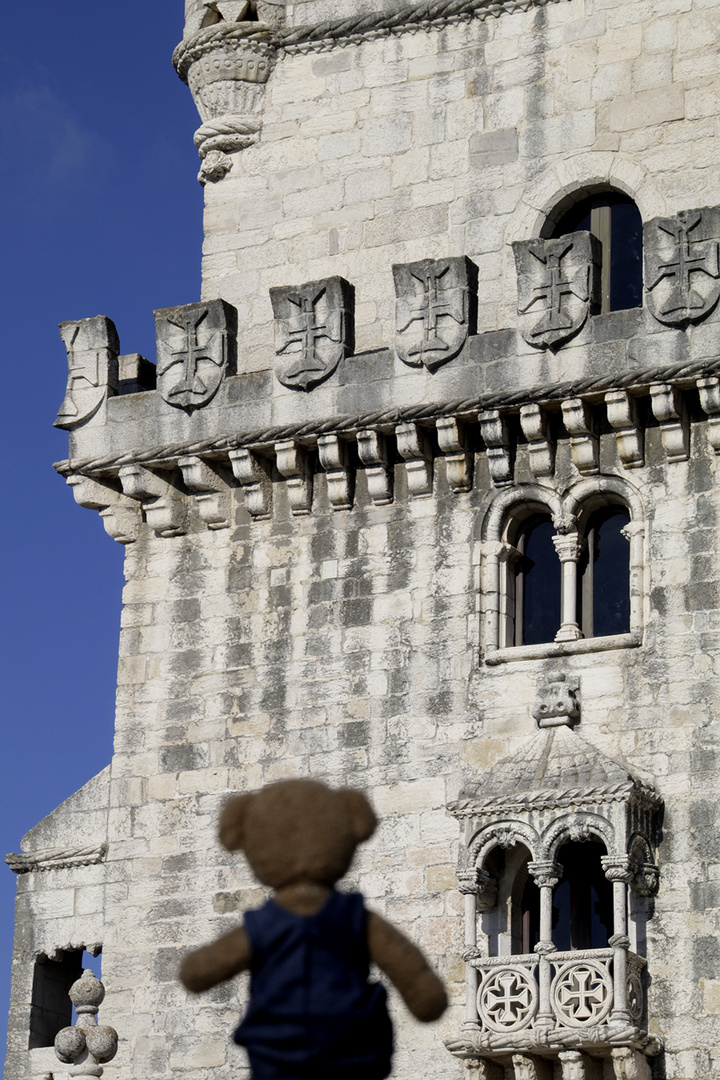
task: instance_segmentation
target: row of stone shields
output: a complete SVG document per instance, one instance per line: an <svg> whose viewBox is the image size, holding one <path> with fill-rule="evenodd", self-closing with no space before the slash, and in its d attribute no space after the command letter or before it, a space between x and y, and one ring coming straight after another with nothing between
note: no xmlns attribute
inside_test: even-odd
<svg viewBox="0 0 720 1080"><path fill-rule="evenodd" d="M598 307L601 254L599 242L589 232L576 232L557 239L534 239L513 244L518 278L518 331L534 348L557 349L579 332ZM478 285L476 266L465 256L393 265L396 298L395 351L403 363L433 371L458 355L474 330ZM713 311L720 296L720 208L680 212L675 218L658 218L644 225L645 302L653 317L665 326L682 327L700 321ZM285 387L306 392L327 379L354 347L354 287L340 276L269 290L275 322L276 376ZM222 299L156 311L157 355L157 388L167 404L189 412L208 404L227 375L236 373L236 310ZM71 430L91 420L107 397L118 392L118 338L111 320L99 317L60 325L69 363L67 391L55 424Z"/></svg>
<svg viewBox="0 0 720 1080"><path fill-rule="evenodd" d="M580 231L555 239L535 239L513 244L518 280L518 330L528 343L539 348L557 348L578 333L589 317L599 311L600 268L602 254L600 244L590 233ZM643 240L645 295L647 308L660 323L673 327L683 327L700 321L712 312L720 296L720 208L705 208L679 213L675 218L656 218L644 225Z"/></svg>

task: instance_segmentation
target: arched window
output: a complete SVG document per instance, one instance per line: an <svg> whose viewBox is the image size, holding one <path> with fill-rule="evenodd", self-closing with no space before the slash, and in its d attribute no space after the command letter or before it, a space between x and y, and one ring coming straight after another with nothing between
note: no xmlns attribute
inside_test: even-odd
<svg viewBox="0 0 720 1080"><path fill-rule="evenodd" d="M628 511L622 506L606 506L590 515L584 530L585 546L579 569L581 624L584 637L594 637L626 633L630 631L630 592L629 587L630 547L624 531L630 520Z"/></svg>
<svg viewBox="0 0 720 1080"><path fill-rule="evenodd" d="M642 306L642 221L636 204L626 195L613 191L605 191L587 197L571 206L562 216L552 230L551 237L559 237L578 231L590 231L599 241L602 248L601 279L601 313Z"/></svg>
<svg viewBox="0 0 720 1080"><path fill-rule="evenodd" d="M568 841L560 849L558 859L563 868L563 875L553 892L552 927L553 943L559 951L606 948L613 931L613 899L612 886L606 877L601 864L601 856L606 854L606 847L598 842L579 842Z"/></svg>
<svg viewBox="0 0 720 1080"><path fill-rule="evenodd" d="M585 492L580 504L567 496L568 512L542 504L533 491L526 504L513 506L508 517L499 519L499 542L490 543L484 550L483 584L489 653L495 648L529 647L597 638L617 638L638 631L638 598L631 595L631 568L636 568L641 557L642 529L631 523L631 515L618 490L602 488Z"/></svg>
<svg viewBox="0 0 720 1080"><path fill-rule="evenodd" d="M515 543L518 555L515 565L515 596L516 612L514 645L535 644L554 641L560 625L560 564L553 543L555 531L549 514L536 514L522 522Z"/></svg>

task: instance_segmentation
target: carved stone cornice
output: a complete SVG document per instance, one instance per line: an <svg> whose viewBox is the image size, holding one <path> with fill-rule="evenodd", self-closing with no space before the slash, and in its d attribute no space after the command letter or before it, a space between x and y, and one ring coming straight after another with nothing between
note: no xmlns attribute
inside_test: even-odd
<svg viewBox="0 0 720 1080"><path fill-rule="evenodd" d="M107 850L107 844L102 844L71 848L49 849L26 853L11 853L5 856L5 862L14 873L22 873L55 870L96 864L104 860Z"/></svg>

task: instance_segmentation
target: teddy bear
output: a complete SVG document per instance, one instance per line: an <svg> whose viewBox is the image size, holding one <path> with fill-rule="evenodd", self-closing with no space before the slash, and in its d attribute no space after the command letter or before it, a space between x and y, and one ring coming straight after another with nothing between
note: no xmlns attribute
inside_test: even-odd
<svg viewBox="0 0 720 1080"><path fill-rule="evenodd" d="M394 926L366 907L360 893L337 891L334 887L349 869L356 847L374 833L378 821L364 793L350 788L332 789L310 778L279 781L258 791L230 797L221 813L218 839L229 850L243 852L256 878L274 892L261 908L245 912L243 924L184 957L179 978L187 990L199 994L249 968L251 977L249 1005L233 1039L248 1052L253 1080L384 1080L391 1071L393 1040L384 986L369 980L369 966L372 961L397 989L411 1013L423 1023L439 1019L448 1004L444 986L417 947Z"/></svg>

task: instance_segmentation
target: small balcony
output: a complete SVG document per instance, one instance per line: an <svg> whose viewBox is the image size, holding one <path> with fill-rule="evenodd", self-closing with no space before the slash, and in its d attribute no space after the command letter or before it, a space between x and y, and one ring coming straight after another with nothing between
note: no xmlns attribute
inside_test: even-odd
<svg viewBox="0 0 720 1080"><path fill-rule="evenodd" d="M603 949L556 951L551 947L532 954L491 957L466 955L468 968L468 1010L461 1038L449 1045L449 1049L463 1057L475 1056L496 1059L523 1052L551 1056L562 1050L581 1050L601 1056L608 1055L612 1047L624 1046L647 1053L654 1050L654 1040L643 1028L645 1006L642 977L645 960L629 950L626 937Z"/></svg>

